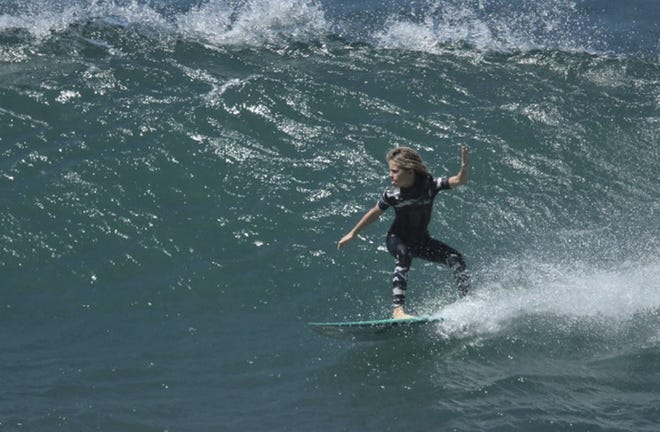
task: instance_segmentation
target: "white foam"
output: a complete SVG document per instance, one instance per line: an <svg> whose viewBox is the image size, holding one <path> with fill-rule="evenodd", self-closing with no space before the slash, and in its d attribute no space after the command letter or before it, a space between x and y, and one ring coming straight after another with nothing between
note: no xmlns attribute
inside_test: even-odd
<svg viewBox="0 0 660 432"><path fill-rule="evenodd" d="M301 41L323 37L327 32L328 26L323 10L319 4L311 0L250 0L239 2L230 2L223 0L214 0L203 2L187 11L176 13L170 18L147 4L133 0L129 2L117 2L113 0L93 0L87 3L79 3L74 6L59 4L58 0L50 0L37 7L28 5L13 15L0 15L0 31L19 28L27 31L37 39L42 39L54 33L64 31L73 24L93 20L98 20L110 25L123 26L136 25L150 29L157 29L158 37L167 36L176 37L180 35L200 38L212 44L227 45L243 45L258 46L279 41L283 36L286 40Z"/></svg>
<svg viewBox="0 0 660 432"><path fill-rule="evenodd" d="M17 15L4 15L0 16L0 31L12 29L23 29L28 31L34 38L41 39L49 35L50 33L64 30L76 20L79 13L78 8L70 7L58 10L40 9L31 9Z"/></svg>
<svg viewBox="0 0 660 432"><path fill-rule="evenodd" d="M481 1L465 0L457 3L444 0L430 0L421 6L421 10L411 15L402 10L382 18L378 10L365 11L369 17L357 27L368 29L366 34L353 34L350 29L357 25L348 17L336 16L335 21L329 23L321 0L204 0L189 9L163 11L137 0L128 2L116 0L84 0L72 6L63 0L46 0L37 7L28 3L12 15L0 15L0 31L17 28L25 29L39 40L65 30L75 23L98 20L107 24L123 26L134 25L157 30L156 35L165 39L185 37L215 46L258 46L323 39L332 32L337 32L350 39L352 35L364 42L374 43L380 47L437 53L467 45L481 51L524 50L536 48L576 49L573 30L581 27L580 16L570 0L550 0L546 2L522 1L519 6L505 5L487 11Z"/></svg>
<svg viewBox="0 0 660 432"><path fill-rule="evenodd" d="M167 20L159 13L145 4L141 4L134 0L129 3L118 4L114 1L106 1L94 0L87 4L65 5L59 4L56 0L37 5L29 4L18 13L14 15L0 15L0 31L11 29L22 29L27 31L38 40L44 39L52 34L66 30L73 24L90 20L100 19L114 25L125 25L138 24L146 26L169 28Z"/></svg>
<svg viewBox="0 0 660 432"><path fill-rule="evenodd" d="M400 21L393 17L388 23L383 30L376 32L375 38L380 47L391 49L407 49L428 52L437 54L451 47L463 44L472 45L481 50L503 50L511 47L495 37L489 24L467 9L457 9L449 6L440 17L433 15L427 15L422 22Z"/></svg>
<svg viewBox="0 0 660 432"><path fill-rule="evenodd" d="M504 268L490 276L488 281L468 299L451 304L443 309L436 316L443 319L443 325L440 330L444 336L475 336L498 333L525 317L549 318L560 328L572 325L588 324L591 329L595 325L605 329L614 330L629 323L641 316L660 313L660 261L625 264L616 269L576 269L567 271L558 266L528 263L513 272Z"/></svg>
<svg viewBox="0 0 660 432"><path fill-rule="evenodd" d="M576 49L576 36L574 29L580 27L581 16L576 12L574 2L559 0L543 2L521 2L516 6L506 5L488 10L481 1L450 2L445 0L430 0L420 14L422 18L408 19L392 16L383 29L374 34L377 44L384 48L424 51L436 54L448 49L468 45L480 51L504 51L519 50L523 51L538 48ZM585 50L589 47L578 47Z"/></svg>
<svg viewBox="0 0 660 432"><path fill-rule="evenodd" d="M323 37L327 31L328 27L322 8L315 2L303 0L269 1L265 0L251 0L234 7L220 1L211 1L191 10L177 19L177 25L182 33L202 37L211 43L223 45L245 45L258 46L275 42L284 37L290 40L301 41Z"/></svg>

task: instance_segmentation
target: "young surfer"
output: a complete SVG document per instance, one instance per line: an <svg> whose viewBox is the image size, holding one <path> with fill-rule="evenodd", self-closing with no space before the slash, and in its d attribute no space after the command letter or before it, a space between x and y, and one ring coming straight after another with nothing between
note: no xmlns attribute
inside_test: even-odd
<svg viewBox="0 0 660 432"><path fill-rule="evenodd" d="M428 231L428 227L431 217L434 198L440 190L452 189L465 184L468 179L467 158L469 149L465 146L461 146L461 163L459 172L455 176L435 178L429 173L418 152L406 147L397 147L387 152L387 159L392 186L385 191L377 204L364 215L353 229L337 243L340 250L363 229L378 219L390 207L394 208L395 218L387 234L386 241L387 249L395 257L395 267L393 277L393 318L409 318L404 309L408 273L413 258L420 258L445 265L452 269L461 298L469 292L470 281L462 254L451 247L431 237Z"/></svg>

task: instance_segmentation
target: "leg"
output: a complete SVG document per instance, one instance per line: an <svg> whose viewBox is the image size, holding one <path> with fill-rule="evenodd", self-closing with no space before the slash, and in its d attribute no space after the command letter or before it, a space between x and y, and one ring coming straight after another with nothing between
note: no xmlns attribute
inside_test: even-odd
<svg viewBox="0 0 660 432"><path fill-rule="evenodd" d="M457 285L460 297L465 297L468 293L470 289L470 277L465 264L464 257L459 253L450 255L447 261L448 266L452 269Z"/></svg>
<svg viewBox="0 0 660 432"><path fill-rule="evenodd" d="M393 317L398 318L407 316L404 311L405 297L407 286L408 272L409 272L412 259L409 249L397 236L389 234L387 237L386 243L388 251L395 257L395 267L392 280L393 286Z"/></svg>
<svg viewBox="0 0 660 432"><path fill-rule="evenodd" d="M460 297L464 297L470 291L470 277L468 273L463 255L453 248L435 239L429 238L419 249L415 255L427 260L448 266L452 271L457 284Z"/></svg>

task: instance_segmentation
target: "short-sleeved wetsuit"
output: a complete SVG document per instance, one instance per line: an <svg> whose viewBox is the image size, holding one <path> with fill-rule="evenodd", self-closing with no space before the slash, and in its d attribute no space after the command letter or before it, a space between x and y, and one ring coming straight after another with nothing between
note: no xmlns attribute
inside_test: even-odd
<svg viewBox="0 0 660 432"><path fill-rule="evenodd" d="M386 242L388 250L395 258L396 262L393 278L393 307L402 306L405 302L405 297L407 286L407 277L413 257L417 257L451 267L456 280L460 296L466 295L469 290L470 281L462 254L451 247L431 237L428 231L428 226L431 219L433 202L439 191L451 188L447 177L434 178L429 175L416 174L414 185L408 188L393 187L386 190L378 202L378 206L382 212L393 206L395 213L395 218L388 232Z"/></svg>

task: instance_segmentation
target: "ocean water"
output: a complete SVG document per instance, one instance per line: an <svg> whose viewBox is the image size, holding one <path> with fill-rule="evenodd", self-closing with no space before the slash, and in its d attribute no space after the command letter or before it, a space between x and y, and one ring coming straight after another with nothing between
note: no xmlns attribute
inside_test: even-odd
<svg viewBox="0 0 660 432"><path fill-rule="evenodd" d="M75 0L3 0L0 11L0 431L478 431L658 431L660 420L660 5L657 0L507 0L350 1L310 0ZM408 310L444 319L428 334L380 343L337 341L312 333L306 322L388 317L391 299L390 274L394 263L383 245L392 212L340 252L335 244L376 201L388 183L384 153L396 144L416 147L436 176L456 173L461 143L470 146L470 182L436 199L431 233L464 253L474 280L473 293L459 302L448 270L416 260L409 278Z"/></svg>

